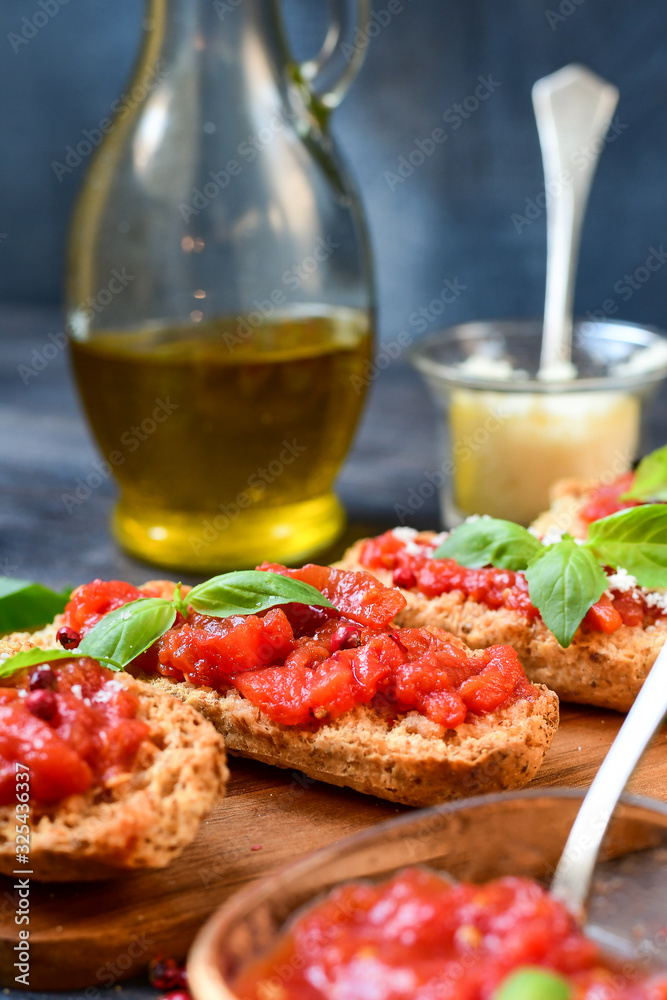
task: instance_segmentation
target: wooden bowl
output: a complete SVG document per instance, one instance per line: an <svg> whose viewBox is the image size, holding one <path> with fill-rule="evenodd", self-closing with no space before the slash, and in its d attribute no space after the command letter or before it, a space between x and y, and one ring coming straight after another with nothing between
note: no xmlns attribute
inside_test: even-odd
<svg viewBox="0 0 667 1000"><path fill-rule="evenodd" d="M286 923L303 907L341 882L353 879L381 880L407 865L423 864L459 879L479 883L506 875L526 876L549 883L584 794L579 790L565 789L490 795L410 813L383 823L305 858L230 898L207 922L193 944L188 961L189 986L196 1000L237 1000L233 985L241 968L270 949ZM607 836L590 902L589 925L592 930L615 934L640 924L647 941L664 945L667 912L667 804L626 795L618 808ZM277 970L278 983L288 986L289 968Z"/></svg>

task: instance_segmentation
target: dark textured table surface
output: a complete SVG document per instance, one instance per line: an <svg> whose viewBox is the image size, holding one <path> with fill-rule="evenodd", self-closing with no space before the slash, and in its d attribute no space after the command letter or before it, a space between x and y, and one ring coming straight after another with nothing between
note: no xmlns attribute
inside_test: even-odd
<svg viewBox="0 0 667 1000"><path fill-rule="evenodd" d="M56 311L18 309L0 308L0 574L37 580L56 587L83 582L95 576L142 581L156 572L124 555L109 537L108 520L114 497L114 485L107 480L70 514L61 498L91 472L98 455L79 408L61 335L62 319ZM433 411L423 384L401 358L389 364L372 384L368 404L353 448L341 473L337 488L348 510L350 522L347 539L370 529L383 529L397 523L395 504L407 507L428 472L438 468ZM652 447L667 437L667 398L664 389L654 406L649 438ZM439 522L436 499L431 496L407 521L417 527L432 527ZM141 984L129 984L121 990L124 1000L137 1000L158 995ZM49 996L9 992L11 997ZM83 1000L85 992L70 994Z"/></svg>

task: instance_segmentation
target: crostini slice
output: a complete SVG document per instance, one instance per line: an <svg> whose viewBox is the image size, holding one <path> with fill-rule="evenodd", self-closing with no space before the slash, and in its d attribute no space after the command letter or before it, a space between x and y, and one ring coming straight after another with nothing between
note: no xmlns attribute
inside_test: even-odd
<svg viewBox="0 0 667 1000"><path fill-rule="evenodd" d="M602 480L569 478L556 481L550 489L550 507L534 521L532 528L541 536L554 531L567 532L578 538L585 538L589 524L619 511L648 503L663 503L667 501L667 445L645 456L635 470L609 476Z"/></svg>
<svg viewBox="0 0 667 1000"><path fill-rule="evenodd" d="M407 606L396 615L395 624L401 627L442 627L474 649L484 649L495 644L509 644L515 649L530 682L545 684L563 700L628 712L667 637L667 602L665 593L634 587L625 573L609 573L610 598L601 601L619 608L622 617L615 621L611 633L602 629L612 627L592 608L568 648L563 648L532 605L523 573L491 569L467 570L448 560L431 558L445 535L399 527L375 539L361 539L348 550L338 565L343 568L370 572L387 585L399 585Z"/></svg>
<svg viewBox="0 0 667 1000"><path fill-rule="evenodd" d="M397 630L389 623L406 602L395 588L384 588L372 575L309 565L298 571L268 565L262 569L315 586L336 607L332 609L287 603L258 615L235 616L221 620L190 612L128 668L157 690L173 695L205 716L224 737L229 752L288 769L297 769L310 777L405 804L422 806L489 791L523 787L536 775L558 725L558 698L544 686L528 684L513 650L505 648L473 654L464 643L438 629ZM76 590L64 616L32 639L43 645L53 645L56 629L63 624L85 631L94 620L87 612L89 593L99 609L102 584ZM143 594L173 593L174 584L155 581L142 587Z"/></svg>
<svg viewBox="0 0 667 1000"><path fill-rule="evenodd" d="M223 796L228 775L224 743L218 732L195 711L169 695L124 673L112 673L91 660L75 659L35 667L0 682L0 872L10 875L21 867L19 853L29 857L30 877L42 881L92 880L113 877L123 870L166 867L194 839L205 815ZM0 661L36 646L31 635L19 634L0 640ZM54 645L53 627L46 628L36 639L48 648Z"/></svg>
<svg viewBox="0 0 667 1000"><path fill-rule="evenodd" d="M616 478L612 481L604 484L594 480L562 479L554 483L550 490L550 507L536 518L531 527L541 538L557 532L568 533L574 537L582 539L586 537L589 523L636 504L631 501L624 502L619 499L630 487L634 477L634 473L627 473Z"/></svg>

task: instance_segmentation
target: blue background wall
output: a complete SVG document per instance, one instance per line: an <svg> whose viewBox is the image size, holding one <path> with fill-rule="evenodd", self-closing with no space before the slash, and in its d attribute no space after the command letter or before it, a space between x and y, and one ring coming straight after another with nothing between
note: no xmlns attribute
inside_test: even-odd
<svg viewBox="0 0 667 1000"><path fill-rule="evenodd" d="M467 286L438 323L488 316L538 314L542 309L545 247L545 213L526 226L512 222L542 190L541 162L530 96L533 80L571 61L583 62L621 88L616 136L603 153L587 218L577 296L578 310L597 309L610 297L618 306L618 316L667 326L667 266L631 294L614 290L667 236L667 4L651 0L402 0L401 9L371 42L363 72L335 118L335 132L358 181L367 209L377 258L382 332L388 338L407 325L410 314L440 293L445 278ZM123 88L135 55L143 13L142 0L70 0L24 45L10 39L39 8L38 0L2 0L0 16L0 301L50 304L59 301L65 226L84 166L58 180L50 165L82 138L82 130L96 127ZM442 122L445 112L474 92L479 76L493 78L493 93L456 129L444 123L449 137L404 183L389 183L386 175ZM327 6L324 0L286 0L294 44L302 54L317 47ZM387 0L375 0L376 12L386 10Z"/></svg>

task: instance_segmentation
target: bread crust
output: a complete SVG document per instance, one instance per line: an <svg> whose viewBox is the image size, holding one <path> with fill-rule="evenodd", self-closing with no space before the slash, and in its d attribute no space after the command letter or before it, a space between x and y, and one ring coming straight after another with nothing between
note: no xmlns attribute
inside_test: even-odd
<svg viewBox="0 0 667 1000"><path fill-rule="evenodd" d="M276 724L233 688L226 693L162 677L143 677L148 683L183 700L210 720L224 737L229 752L283 768L298 770L312 778L411 806L424 806L492 791L523 787L536 775L558 726L558 698L542 686L534 702L523 700L449 730L414 712L405 713L392 726L368 706L359 706L339 718L310 731Z"/></svg>
<svg viewBox="0 0 667 1000"><path fill-rule="evenodd" d="M565 650L540 618L529 620L517 612L506 608L492 609L455 591L430 599L415 591L402 590L408 605L396 618L396 624L403 627L435 626L451 632L473 649L482 649L494 644L508 644L514 646L530 682L543 684L557 693L561 700L628 712L667 637L667 616L648 628L623 626L611 634L580 630L569 647ZM363 539L349 549L339 564L340 568L370 571L385 584L391 585L391 572L383 570L369 570L358 562ZM422 533L421 538L433 537L433 533Z"/></svg>
<svg viewBox="0 0 667 1000"><path fill-rule="evenodd" d="M202 819L223 795L228 776L224 742L215 729L190 707L152 686L144 684L127 674L118 674L116 679L139 696L138 718L149 724L149 738L158 751L147 742L141 747L132 773L120 775L111 788L93 789L82 795L74 795L48 808L32 804L29 821L31 877L43 881L93 880L117 876L119 870L166 867L195 837ZM11 875L16 867L16 815L14 805L0 807L0 872ZM37 645L51 647L50 635L58 626L48 626L38 635L43 641L36 643L19 634L0 641L0 654L8 654Z"/></svg>

